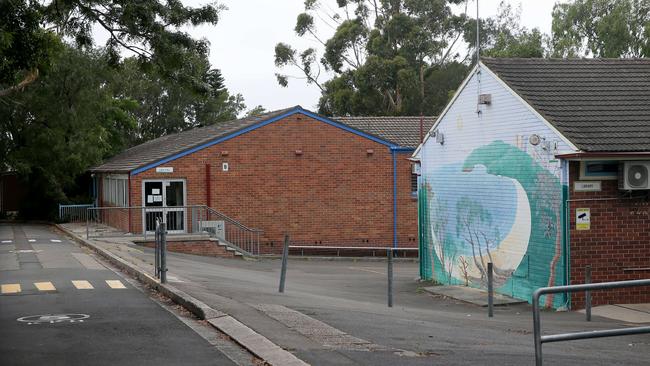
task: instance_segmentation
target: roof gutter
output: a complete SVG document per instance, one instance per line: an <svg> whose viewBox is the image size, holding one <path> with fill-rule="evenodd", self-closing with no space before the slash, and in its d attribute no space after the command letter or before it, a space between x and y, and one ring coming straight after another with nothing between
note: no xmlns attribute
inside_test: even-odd
<svg viewBox="0 0 650 366"><path fill-rule="evenodd" d="M558 154L554 156L559 159L572 160L579 161L579 160L602 159L620 160L637 159L650 159L650 152L586 152L583 151L574 153Z"/></svg>

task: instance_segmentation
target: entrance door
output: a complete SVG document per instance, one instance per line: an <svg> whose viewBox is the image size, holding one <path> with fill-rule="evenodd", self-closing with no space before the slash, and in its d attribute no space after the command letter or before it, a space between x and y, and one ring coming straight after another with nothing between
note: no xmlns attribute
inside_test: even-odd
<svg viewBox="0 0 650 366"><path fill-rule="evenodd" d="M146 208L144 220L145 230L152 233L155 230L156 218L167 224L167 231L174 233L181 233L185 232L185 209L184 205L185 195L185 182L181 180L164 180L160 181L145 181L143 189L143 201Z"/></svg>

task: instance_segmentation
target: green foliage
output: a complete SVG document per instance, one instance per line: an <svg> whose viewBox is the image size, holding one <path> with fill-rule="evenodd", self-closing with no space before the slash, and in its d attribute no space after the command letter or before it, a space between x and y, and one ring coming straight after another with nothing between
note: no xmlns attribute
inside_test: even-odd
<svg viewBox="0 0 650 366"><path fill-rule="evenodd" d="M304 76L292 76L282 73L275 74L280 86L287 86L290 78L300 78L320 88L319 113L331 115L438 115L466 75L473 52L476 23L465 14L453 15L450 5L468 3L458 0L398 0L394 1L342 0L337 2L340 8L335 14L328 13L328 7L320 5L318 0L305 1L305 12L299 15L294 30L298 36L312 38L321 44L324 51L319 59L316 49L310 48L301 53L286 43L278 43L275 50L275 65L279 68L293 67ZM482 43L487 55L497 57L543 57L542 34L536 29L530 31L520 26L518 14L514 14L509 6L502 4L499 18L483 20ZM320 40L314 22L315 17L335 24L335 33L327 40ZM463 41L471 51L464 57L455 51ZM333 74L329 80L320 82L321 68Z"/></svg>
<svg viewBox="0 0 650 366"><path fill-rule="evenodd" d="M650 1L644 0L576 0L570 3L557 3L553 9L552 38L554 57L566 57L587 56L616 58L621 57L650 57Z"/></svg>
<svg viewBox="0 0 650 366"><path fill-rule="evenodd" d="M12 167L21 177L29 192L22 211L22 215L43 217L54 202L65 199L64 190L74 187L75 177L85 172L89 165L98 163L101 159L126 147L126 137L137 127L132 112L137 105L132 99L113 96L108 85L111 81L113 71L106 64L106 52L84 52L66 47L53 61L49 72L34 83L33 87L0 103L0 126L3 133L1 140L6 149L0 159L0 165Z"/></svg>
<svg viewBox="0 0 650 366"><path fill-rule="evenodd" d="M544 57L547 52L544 45L547 41L542 33L536 28L530 30L520 25L521 13L521 8L513 9L511 5L502 0L499 6L498 12L495 18L482 19L479 24L480 28L481 55L489 57L504 58L510 57L519 58ZM469 19L465 26L464 38L469 48L475 57L476 19Z"/></svg>
<svg viewBox="0 0 650 366"><path fill-rule="evenodd" d="M182 30L185 26L216 23L221 6L211 5L195 8L183 6L180 1L132 0L56 0L44 1L15 0L0 2L0 132L0 171L15 170L29 191L21 212L26 217L51 218L57 202L66 201L68 193L76 194L87 189L77 187L85 179L79 179L89 167L133 145L165 134L236 118L245 108L243 96L230 94L218 69L212 68L208 61L208 44L203 40L195 40ZM93 46L93 28L107 30L109 37L104 47L98 49ZM123 61L119 54L124 52L132 56ZM74 42L74 46L64 43L62 39Z"/></svg>
<svg viewBox="0 0 650 366"><path fill-rule="evenodd" d="M114 60L119 59L119 51L125 49L134 53L144 62L152 62L161 65L166 69L176 69L183 63L186 56L197 53L204 54L208 51L205 40L195 40L181 28L185 26L194 26L202 24L216 24L219 18L219 13L224 7L211 4L195 8L183 5L179 0L161 1L153 0L50 0L41 7L45 22L55 27L60 35L72 38L78 46L87 47L93 46L93 27L101 27L108 33L109 37L105 45L110 58Z"/></svg>
<svg viewBox="0 0 650 366"><path fill-rule="evenodd" d="M41 28L40 23L42 16L35 2L15 1L0 1L0 96L7 95L24 88L35 80L39 74L47 70L50 60L60 48L60 43L55 35L51 32Z"/></svg>
<svg viewBox="0 0 650 366"><path fill-rule="evenodd" d="M188 58L172 80L166 78L163 70L155 65L144 72L138 59L129 57L119 67L111 84L115 94L129 97L137 102L137 107L133 113L139 125L134 135L130 137L130 144L140 143L166 134L173 133L196 127L234 119L245 109L241 95L230 95L223 84L223 78L218 70L210 68L207 58L200 56Z"/></svg>

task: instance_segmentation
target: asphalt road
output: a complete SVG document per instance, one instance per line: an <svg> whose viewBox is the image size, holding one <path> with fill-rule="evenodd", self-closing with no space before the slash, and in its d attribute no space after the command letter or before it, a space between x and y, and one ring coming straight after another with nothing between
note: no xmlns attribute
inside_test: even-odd
<svg viewBox="0 0 650 366"><path fill-rule="evenodd" d="M280 264L279 260L248 261L168 253L168 267L175 286L214 307L228 313L282 347L289 349L302 359L314 365L513 365L513 366L534 364L531 307L527 304L495 308L495 318L488 318L484 308L426 294L418 290L420 284L413 280L417 275L417 263L401 262L395 264L395 307L386 307L386 263L368 262L304 260L290 260L285 294L277 293ZM548 344L544 346L545 365L650 365L650 334ZM572 312L549 312L542 315L544 333L548 334L632 326L619 321L596 317L590 323L584 322L584 315ZM117 253L139 257L141 264L152 260L150 250L130 246Z"/></svg>
<svg viewBox="0 0 650 366"><path fill-rule="evenodd" d="M16 225L0 224L0 282L2 289L0 296L0 364L4 366L17 365L235 365L232 361L178 318L130 284L122 277L99 262L91 255L44 225Z"/></svg>

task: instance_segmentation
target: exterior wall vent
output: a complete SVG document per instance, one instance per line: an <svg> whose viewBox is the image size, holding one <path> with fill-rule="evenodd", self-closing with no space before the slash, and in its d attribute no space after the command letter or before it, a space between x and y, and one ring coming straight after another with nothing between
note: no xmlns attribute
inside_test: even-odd
<svg viewBox="0 0 650 366"><path fill-rule="evenodd" d="M490 105L491 103L491 94L480 94L479 97L478 103L481 104L486 105Z"/></svg>

